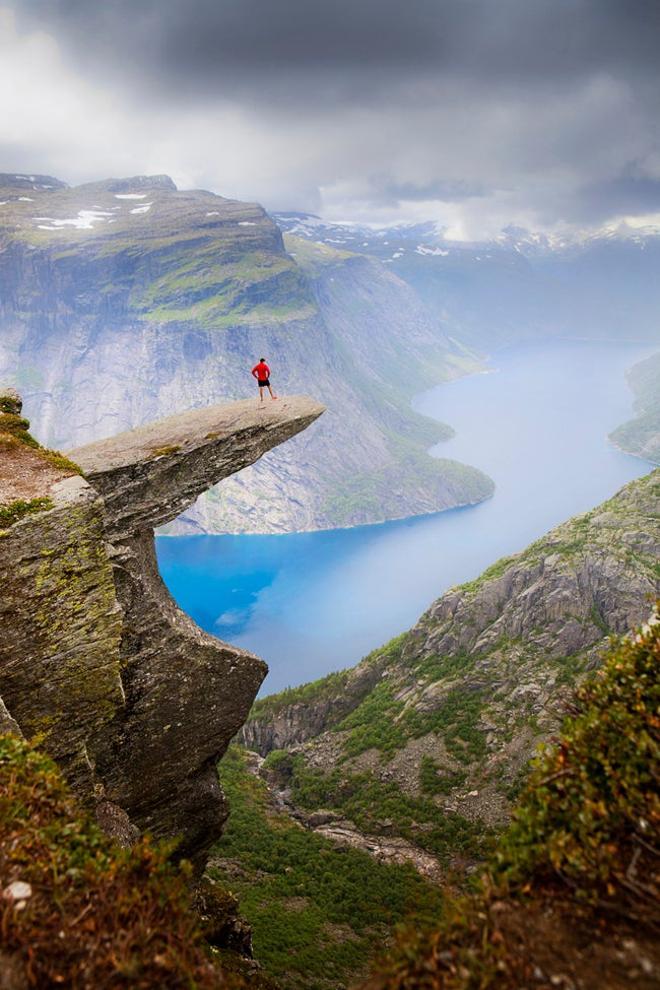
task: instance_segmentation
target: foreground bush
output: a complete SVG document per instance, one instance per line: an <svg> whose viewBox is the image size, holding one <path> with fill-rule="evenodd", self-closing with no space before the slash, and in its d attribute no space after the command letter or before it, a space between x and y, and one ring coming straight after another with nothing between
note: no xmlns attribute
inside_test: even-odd
<svg viewBox="0 0 660 990"><path fill-rule="evenodd" d="M0 986L20 990L27 987L48 988L164 988L237 988L246 986L240 978L227 976L216 968L204 946L196 916L191 910L185 876L167 861L166 850L144 839L131 849L119 849L79 809L51 760L15 736L1 735L0 748Z"/></svg>
<svg viewBox="0 0 660 990"><path fill-rule="evenodd" d="M660 979L657 933L660 922L660 876L658 869L660 821L660 621L657 615L642 630L612 646L600 671L577 692L575 714L566 721L560 739L539 754L515 814L475 897L450 904L436 932L430 937L403 936L392 954L365 986L369 990L455 990L535 987L596 988L658 987Z"/></svg>

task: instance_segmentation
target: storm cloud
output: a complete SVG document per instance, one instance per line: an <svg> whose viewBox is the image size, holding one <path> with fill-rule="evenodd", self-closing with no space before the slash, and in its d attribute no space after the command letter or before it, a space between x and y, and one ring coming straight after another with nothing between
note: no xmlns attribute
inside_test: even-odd
<svg viewBox="0 0 660 990"><path fill-rule="evenodd" d="M169 172L180 185L203 185L225 195L261 200L270 209L312 209L333 218L378 222L437 218L459 237L491 235L512 222L531 227L586 226L655 214L660 210L660 77L657 54L660 37L660 4L655 0L356 0L122 0L97 4L81 0L25 0L0 9L0 91L3 104L2 168L50 172L74 182L112 173Z"/></svg>

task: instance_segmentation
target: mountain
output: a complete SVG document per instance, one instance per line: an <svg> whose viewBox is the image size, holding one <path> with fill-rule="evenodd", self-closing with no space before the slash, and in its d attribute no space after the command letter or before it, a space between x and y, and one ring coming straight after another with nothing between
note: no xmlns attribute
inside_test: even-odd
<svg viewBox="0 0 660 990"><path fill-rule="evenodd" d="M401 837L443 864L461 867L480 857L490 830L504 823L535 746L555 732L576 682L596 665L610 634L623 632L646 618L660 589L660 469L626 486L606 503L563 524L519 554L495 563L478 579L447 592L431 606L410 631L370 655L355 667L257 702L240 736L244 745L266 758L261 770L279 795L325 834L342 832L376 850L382 838Z"/></svg>
<svg viewBox="0 0 660 990"><path fill-rule="evenodd" d="M269 358L277 391L311 393L329 407L324 420L288 445L282 457L268 458L205 497L168 531L278 531L363 523L472 503L492 494L493 482L476 469L426 455L430 445L451 434L451 428L412 413L408 403L413 392L480 366L464 346L449 340L440 321L431 316L409 285L376 259L293 240L285 247L280 230L262 208L200 191L179 191L167 176L141 176L96 182L72 188L52 177L0 174L0 378L20 388L36 434L45 443L67 449L178 411L257 393L249 371L261 354Z"/></svg>
<svg viewBox="0 0 660 990"><path fill-rule="evenodd" d="M448 239L443 228L432 222L399 225L375 229L358 225L329 223L310 214L281 213L274 216L283 231L296 236L376 258L411 286L429 310L442 319L452 337L488 353L505 345L544 336L657 342L659 333L660 287L657 276L660 259L660 232L655 229L632 229L624 225L592 234L552 237L511 226L493 241L471 242Z"/></svg>
<svg viewBox="0 0 660 990"><path fill-rule="evenodd" d="M659 815L660 736L657 715L660 692L657 675L660 651L660 617L656 610L646 623L610 645L597 676L589 677L572 698L574 715L564 720L559 737L539 753L509 825L468 897L449 896L431 931L400 931L394 951L380 961L361 990L506 990L601 987L610 990L655 990L660 972L660 946L656 935L660 918L660 873L652 836L657 834Z"/></svg>
<svg viewBox="0 0 660 990"><path fill-rule="evenodd" d="M610 434L610 439L622 449L655 463L660 463L660 352L634 365L627 374L628 382L635 395L634 409L636 417L623 424Z"/></svg>

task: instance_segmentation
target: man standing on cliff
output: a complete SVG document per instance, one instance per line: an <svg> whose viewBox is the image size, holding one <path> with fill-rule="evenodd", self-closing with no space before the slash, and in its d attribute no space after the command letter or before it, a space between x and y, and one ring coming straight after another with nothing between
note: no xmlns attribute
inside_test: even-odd
<svg viewBox="0 0 660 990"><path fill-rule="evenodd" d="M258 383L260 399L262 403L264 399L263 389L267 387L272 399L276 399L270 384L270 369L263 356L252 370L251 374L254 376Z"/></svg>

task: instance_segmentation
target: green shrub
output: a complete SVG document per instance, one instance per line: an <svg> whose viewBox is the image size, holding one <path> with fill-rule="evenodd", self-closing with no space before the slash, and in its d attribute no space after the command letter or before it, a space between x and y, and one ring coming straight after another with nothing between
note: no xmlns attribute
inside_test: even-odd
<svg viewBox="0 0 660 990"><path fill-rule="evenodd" d="M428 756L423 756L420 765L419 780L422 793L428 796L432 796L440 794L447 794L454 788L462 785L466 781L466 772L442 772L434 759Z"/></svg>
<svg viewBox="0 0 660 990"><path fill-rule="evenodd" d="M45 511L53 507L53 503L51 499L47 497L41 497L28 500L16 500L8 505L0 506L0 529L9 527L27 515Z"/></svg>
<svg viewBox="0 0 660 990"><path fill-rule="evenodd" d="M84 988L196 988L237 988L246 986L240 978L226 976L213 965L204 947L198 922L190 907L186 873L173 867L167 859L168 849L143 838L132 849L117 848L78 807L52 761L26 742L12 735L0 735L0 873L4 890L17 881L27 885L31 894L20 902L5 896L0 902L3 967L10 963L16 986Z"/></svg>
<svg viewBox="0 0 660 990"><path fill-rule="evenodd" d="M472 858L481 858L490 842L490 831L483 825L472 823L459 814L445 811L426 797L413 797L404 793L394 781L381 781L370 772L352 774L336 769L329 774L305 765L302 757L294 757L294 769L290 785L294 802L299 806L311 810L322 808L335 809L354 822L361 831L377 835L383 830L382 821L392 821L398 834L434 855L447 864L455 853L461 853Z"/></svg>
<svg viewBox="0 0 660 990"><path fill-rule="evenodd" d="M576 714L566 720L559 741L542 749L509 826L473 897L449 902L432 935L403 934L392 953L378 964L363 990L516 990L537 981L540 960L562 965L562 985L591 986L595 976L593 942L600 940L600 974L609 963L613 978L620 967L621 946L634 930L636 960L642 955L639 940L652 947L660 924L660 894L657 869L657 839L660 829L660 680L660 617L656 617L631 636L612 643L601 670L576 692ZM613 980L611 986L628 986L633 973ZM549 943L552 938L563 941L561 947Z"/></svg>
<svg viewBox="0 0 660 990"><path fill-rule="evenodd" d="M646 859L646 849L655 843L660 825L660 723L657 716L660 709L660 623L657 617L633 636L612 645L601 670L578 690L576 700L578 714L566 722L559 743L546 747L538 757L498 856L498 871L510 879L532 875L549 879L560 876L572 884L579 896L594 902L618 896L645 902L645 880L639 861Z"/></svg>
<svg viewBox="0 0 660 990"><path fill-rule="evenodd" d="M223 836L215 846L212 873L225 885L230 884L240 900L241 910L253 927L256 956L284 987L343 987L363 972L366 961L377 952L395 925L405 920L424 927L441 911L443 896L440 890L422 879L411 866L388 866L357 849L339 846L272 809L265 784L247 770L242 750L232 746L219 765L220 778L230 803L230 815ZM226 875L223 871L223 860L231 864Z"/></svg>

